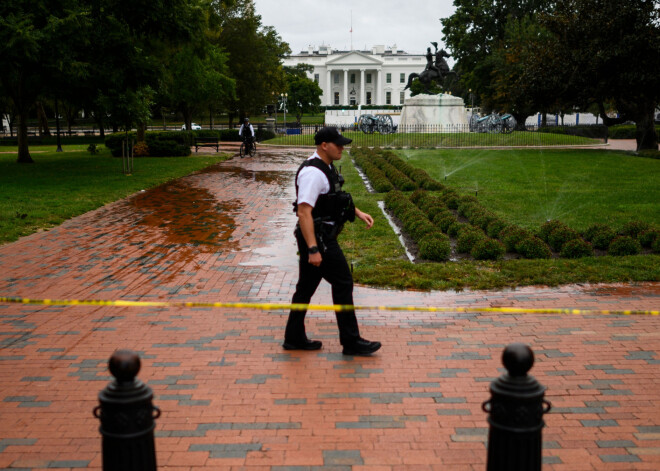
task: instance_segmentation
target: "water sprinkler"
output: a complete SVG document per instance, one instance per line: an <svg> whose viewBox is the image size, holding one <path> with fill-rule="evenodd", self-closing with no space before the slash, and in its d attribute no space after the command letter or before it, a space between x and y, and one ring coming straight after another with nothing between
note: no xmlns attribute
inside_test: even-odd
<svg viewBox="0 0 660 471"><path fill-rule="evenodd" d="M445 177L444 178L446 182L447 179L447 175L445 175Z"/></svg>

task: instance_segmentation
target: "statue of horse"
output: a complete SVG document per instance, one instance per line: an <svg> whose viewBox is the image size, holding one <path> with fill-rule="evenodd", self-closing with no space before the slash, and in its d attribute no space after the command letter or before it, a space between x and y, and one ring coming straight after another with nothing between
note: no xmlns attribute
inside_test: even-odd
<svg viewBox="0 0 660 471"><path fill-rule="evenodd" d="M443 48L435 53L435 70L427 67L422 73L412 73L409 75L407 84L404 90L409 89L414 79L417 77L424 86L427 93L430 92L431 83L434 81L439 84L443 82L445 77L449 75L455 75L455 72L451 71L450 70L447 63L444 58L451 57ZM431 43L433 44L437 47L436 43Z"/></svg>

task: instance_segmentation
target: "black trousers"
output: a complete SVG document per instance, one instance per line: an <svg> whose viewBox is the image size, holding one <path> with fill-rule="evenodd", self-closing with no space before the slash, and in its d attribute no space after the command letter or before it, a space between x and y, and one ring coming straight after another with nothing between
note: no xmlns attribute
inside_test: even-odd
<svg viewBox="0 0 660 471"><path fill-rule="evenodd" d="M299 264L299 278L292 301L293 304L308 304L323 278L331 285L333 303L339 305L353 305L353 279L346 259L336 239L325 240L325 245L322 249L322 262L319 268L308 263L308 250L307 245L299 231L295 231L300 255ZM359 339L359 330L356 316L354 310L336 312L340 341L341 345L351 345ZM306 310L291 310L285 332L285 341L293 343L304 340L306 336L304 322Z"/></svg>

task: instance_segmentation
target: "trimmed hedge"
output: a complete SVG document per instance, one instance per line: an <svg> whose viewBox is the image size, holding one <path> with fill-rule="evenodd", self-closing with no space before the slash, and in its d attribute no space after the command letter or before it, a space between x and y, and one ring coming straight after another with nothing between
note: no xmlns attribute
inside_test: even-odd
<svg viewBox="0 0 660 471"><path fill-rule="evenodd" d="M636 125L621 124L623 125L615 125L609 127L609 139L636 139ZM656 125L655 127L657 135L660 135L660 126Z"/></svg>
<svg viewBox="0 0 660 471"><path fill-rule="evenodd" d="M641 253L641 244L635 239L629 236L619 236L613 240L608 249L608 254L611 255L616 256L635 255Z"/></svg>

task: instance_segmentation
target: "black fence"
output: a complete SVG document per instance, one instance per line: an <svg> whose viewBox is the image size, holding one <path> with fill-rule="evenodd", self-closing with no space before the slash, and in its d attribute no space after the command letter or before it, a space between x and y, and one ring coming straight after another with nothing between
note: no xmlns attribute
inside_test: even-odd
<svg viewBox="0 0 660 471"><path fill-rule="evenodd" d="M513 147L554 146L586 146L607 143L608 136L607 127L602 125L544 126L520 126L510 132L487 132L471 131L470 125L426 125L396 126L389 132L365 132L354 126L336 126L345 136L353 140L352 145L369 147L416 148ZM314 146L313 136L321 125L289 125L285 126L272 127L276 137L264 142L290 146Z"/></svg>

